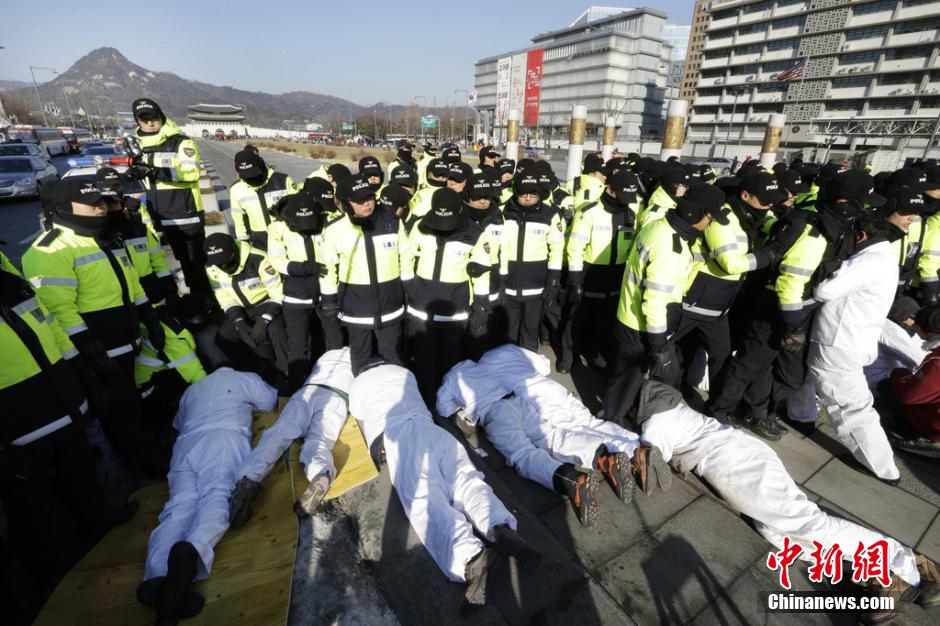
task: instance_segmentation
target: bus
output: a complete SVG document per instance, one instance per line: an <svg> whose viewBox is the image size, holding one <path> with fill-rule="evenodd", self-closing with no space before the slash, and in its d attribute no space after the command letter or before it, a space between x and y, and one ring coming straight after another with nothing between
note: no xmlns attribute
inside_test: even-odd
<svg viewBox="0 0 940 626"><path fill-rule="evenodd" d="M7 141L19 141L27 143L34 143L45 149L50 156L56 156L65 154L69 152L69 147L63 132L58 129L32 125L14 125L6 128L4 132Z"/></svg>
<svg viewBox="0 0 940 626"><path fill-rule="evenodd" d="M66 127L58 127L65 137L70 153L77 154L81 152L81 144L82 144L92 139L92 133L86 129Z"/></svg>

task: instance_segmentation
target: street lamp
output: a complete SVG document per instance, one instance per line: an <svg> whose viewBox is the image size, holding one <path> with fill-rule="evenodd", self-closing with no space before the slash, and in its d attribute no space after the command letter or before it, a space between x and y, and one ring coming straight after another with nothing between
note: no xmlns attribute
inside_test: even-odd
<svg viewBox="0 0 940 626"><path fill-rule="evenodd" d="M35 78L34 70L43 70L52 72L54 74L59 73L53 68L41 66L37 66L29 65L32 79L40 110L43 120L44 126L48 126L48 122L46 116L43 103L38 89L38 85Z"/></svg>
<svg viewBox="0 0 940 626"><path fill-rule="evenodd" d="M739 96L744 94L744 90L737 88L733 88L729 93L735 97L732 110L725 142L723 149L722 156L726 158L727 147L729 142L734 121L734 117L736 112L736 108Z"/></svg>

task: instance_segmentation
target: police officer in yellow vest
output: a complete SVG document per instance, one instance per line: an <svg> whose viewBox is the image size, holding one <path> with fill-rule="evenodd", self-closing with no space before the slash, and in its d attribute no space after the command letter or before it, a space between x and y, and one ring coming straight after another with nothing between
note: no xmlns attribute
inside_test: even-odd
<svg viewBox="0 0 940 626"><path fill-rule="evenodd" d="M920 192L904 187L892 187L883 192L888 201L879 211L890 225L893 231L892 236L897 237L892 243L899 266L898 295L903 295L909 288L918 284L917 265L924 241L924 225L921 215L928 207Z"/></svg>
<svg viewBox="0 0 940 626"><path fill-rule="evenodd" d="M166 462L165 453L144 429L133 381L134 355L140 346L142 324L153 344L163 347L164 334L158 318L142 288L122 240L108 229L108 218L100 190L92 181L65 179L55 184L54 216L55 227L38 238L23 256L24 274L34 287L38 298L55 316L65 332L108 389L112 397L111 410L100 416L113 446L126 462L143 466L148 470L161 471Z"/></svg>
<svg viewBox="0 0 940 626"><path fill-rule="evenodd" d="M567 190L573 198L575 211L593 202L598 201L605 189L605 179L604 162L600 154L590 153L584 159L582 167L582 174L569 181Z"/></svg>
<svg viewBox="0 0 940 626"><path fill-rule="evenodd" d="M584 207L575 214L566 248L568 271L567 312L561 339L561 353L555 368L561 373L569 373L576 354L582 354L595 366L612 362L614 349L610 341L610 332L614 324L625 264L633 244L636 216L640 207L638 178L627 170L620 170L608 177L606 190L599 200Z"/></svg>
<svg viewBox="0 0 940 626"><path fill-rule="evenodd" d="M497 163L497 170L499 174L500 192L497 196L497 204L502 205L512 197L512 182L516 168L516 161L506 158L501 158Z"/></svg>
<svg viewBox="0 0 940 626"><path fill-rule="evenodd" d="M382 186L385 179L385 174L378 159L373 156L366 156L359 160L358 165L358 173L366 179L373 192L378 193Z"/></svg>
<svg viewBox="0 0 940 626"><path fill-rule="evenodd" d="M637 226L640 230L649 222L662 218L669 209L675 207L678 199L683 196L690 184L690 179L685 169L678 164L665 167L657 181L653 181L653 192L645 203L644 210L638 215Z"/></svg>
<svg viewBox="0 0 940 626"><path fill-rule="evenodd" d="M357 175L340 182L336 195L346 211L345 216L327 226L323 234L323 262L329 273L320 279L320 290L324 313L337 316L347 330L352 370L356 374L378 357L394 364L402 365L402 325L405 312L404 287L414 276L414 257L404 226L399 218L391 212L376 209L375 195L365 179Z"/></svg>
<svg viewBox="0 0 940 626"><path fill-rule="evenodd" d="M267 228L274 218L272 210L281 198L297 192L290 177L269 167L259 155L246 150L236 153L234 158L235 168L240 179L231 186L229 193L231 213L235 228L236 238L241 241L247 241L256 249L267 250Z"/></svg>
<svg viewBox="0 0 940 626"><path fill-rule="evenodd" d="M396 184L407 190L409 194L409 199L415 195L418 187L416 170L406 165L400 165L392 169L388 182Z"/></svg>
<svg viewBox="0 0 940 626"><path fill-rule="evenodd" d="M98 184L108 208L108 227L120 236L131 259L141 285L151 303L159 303L169 296L177 293L178 289L175 279L168 266L163 248L155 231L141 220L141 202L133 197L124 195L123 183L118 172L111 167L99 169L97 173Z"/></svg>
<svg viewBox="0 0 940 626"><path fill-rule="evenodd" d="M197 290L210 297L211 289L205 274L204 237L204 218L201 192L199 187L200 169L200 157L195 142L183 134L179 126L167 118L157 103L146 98L133 101L132 112L138 127L136 134L143 153L138 161L128 169L128 175L142 179L147 189L148 210L155 229L165 237L181 267L186 283L191 290Z"/></svg>
<svg viewBox="0 0 940 626"><path fill-rule="evenodd" d="M387 172L389 181L395 169L403 165L417 172L418 162L414 159L413 152L413 145L407 140L403 140L398 141L397 154L396 158L389 163Z"/></svg>
<svg viewBox="0 0 940 626"><path fill-rule="evenodd" d="M491 268L486 236L481 228L463 213L463 202L460 194L450 189L437 189L433 195L431 211L418 222L410 237L416 260L415 277L410 288L407 307L409 340L415 373L422 396L431 407L442 377L461 359L461 340L468 323L474 336L481 339L486 335L489 294L488 280Z"/></svg>
<svg viewBox="0 0 940 626"><path fill-rule="evenodd" d="M406 226L407 233L411 231L415 222L429 212L431 208L431 198L436 190L447 186L449 167L442 159L435 158L430 161L426 169L426 181L424 186L419 186L410 203L409 222Z"/></svg>
<svg viewBox="0 0 940 626"><path fill-rule="evenodd" d="M287 334L282 314L283 288L279 274L262 251L252 248L247 242L237 241L226 233L214 233L206 238L205 249L208 261L207 273L213 285L216 300L225 314L225 319L216 335L216 342L232 361L237 369L263 371L265 364L270 364L271 356L266 349L268 342L273 352L273 364L282 374L287 375Z"/></svg>
<svg viewBox="0 0 940 626"><path fill-rule="evenodd" d="M345 178L351 174L349 168L340 163L335 163L328 166L324 164L315 170L308 176L306 180L313 178L319 178L327 181L335 188L339 181Z"/></svg>
<svg viewBox="0 0 940 626"><path fill-rule="evenodd" d="M427 169L431 162L433 160L437 158L437 149L429 142L425 142L422 146L423 152L420 158L418 159L416 169L418 176L419 189L427 184Z"/></svg>
<svg viewBox="0 0 940 626"><path fill-rule="evenodd" d="M469 358L478 359L484 351L496 345L506 334L506 319L505 310L500 303L501 287L499 267L500 261L500 244L504 219L498 203L501 187L499 173L492 170L485 173L476 174L468 181L464 201L463 214L479 228L483 231L484 249L488 251L490 272L488 277L489 293L488 297L489 311L487 336L486 341L480 341L478 337L467 336L465 352Z"/></svg>
<svg viewBox="0 0 940 626"><path fill-rule="evenodd" d="M492 145L486 145L478 152L479 161L479 165L475 173L483 173L491 170L495 171L497 168L497 164L501 156Z"/></svg>
<svg viewBox="0 0 940 626"><path fill-rule="evenodd" d="M111 509L96 484L95 460L83 428L91 416L90 398L99 399L104 395L94 374L47 308L38 300L30 286L0 252L0 398L5 414L0 423L0 497L3 501L8 546L29 571L41 594L50 593L60 578L73 566L87 546L85 534L96 538L112 526L124 522L134 514L138 503L129 503L118 509Z"/></svg>
<svg viewBox="0 0 940 626"><path fill-rule="evenodd" d="M292 388L299 388L309 374L313 364L323 351L342 348L343 334L335 316L324 314L321 309L319 279L327 271L322 262L322 231L327 220L321 206L312 195L303 192L289 197L280 212L281 219L269 225L269 238L268 259L281 275L284 293L282 310L288 338L288 377Z"/></svg>
<svg viewBox="0 0 940 626"><path fill-rule="evenodd" d="M675 207L666 211L663 219L653 221L638 232L626 264L614 332L617 349L604 402L604 419L624 424L636 398L646 372L671 384L676 384L678 377L678 367L674 350L668 342L679 321L681 302L693 261L691 247L714 217L706 207L692 199L678 199Z"/></svg>

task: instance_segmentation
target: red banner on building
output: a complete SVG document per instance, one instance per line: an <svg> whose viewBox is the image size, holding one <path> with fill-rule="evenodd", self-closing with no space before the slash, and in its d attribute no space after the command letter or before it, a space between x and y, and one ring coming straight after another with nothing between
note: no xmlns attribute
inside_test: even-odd
<svg viewBox="0 0 940 626"><path fill-rule="evenodd" d="M523 120L523 126L537 126L539 113L544 50L540 48L531 50L527 53L527 64L525 84Z"/></svg>

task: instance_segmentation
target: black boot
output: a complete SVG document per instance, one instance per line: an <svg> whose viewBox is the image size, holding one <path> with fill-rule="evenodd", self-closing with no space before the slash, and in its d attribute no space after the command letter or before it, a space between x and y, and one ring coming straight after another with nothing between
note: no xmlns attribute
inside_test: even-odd
<svg viewBox="0 0 940 626"><path fill-rule="evenodd" d="M579 471L571 464L563 464L555 472L553 476L553 486L557 492L568 497L582 526L586 528L594 525L598 515L598 509L595 495L597 484L597 475L594 471L586 473Z"/></svg>
<svg viewBox="0 0 940 626"><path fill-rule="evenodd" d="M169 553L167 561L168 568L166 576L157 593L156 606L159 617L172 617L178 614L184 599L188 594L190 585L195 577L200 559L199 555L194 546L189 542L181 541L173 545Z"/></svg>
<svg viewBox="0 0 940 626"><path fill-rule="evenodd" d="M257 496L260 491L261 487L259 483L246 477L241 477L237 483L229 499L230 512L229 510L230 528L237 529L245 525L253 513L251 504Z"/></svg>
<svg viewBox="0 0 940 626"><path fill-rule="evenodd" d="M506 525L498 525L493 530L493 534L495 539L494 546L495 550L502 555L515 557L522 564L528 566L534 566L539 564L542 559L541 553L527 542L514 530Z"/></svg>

